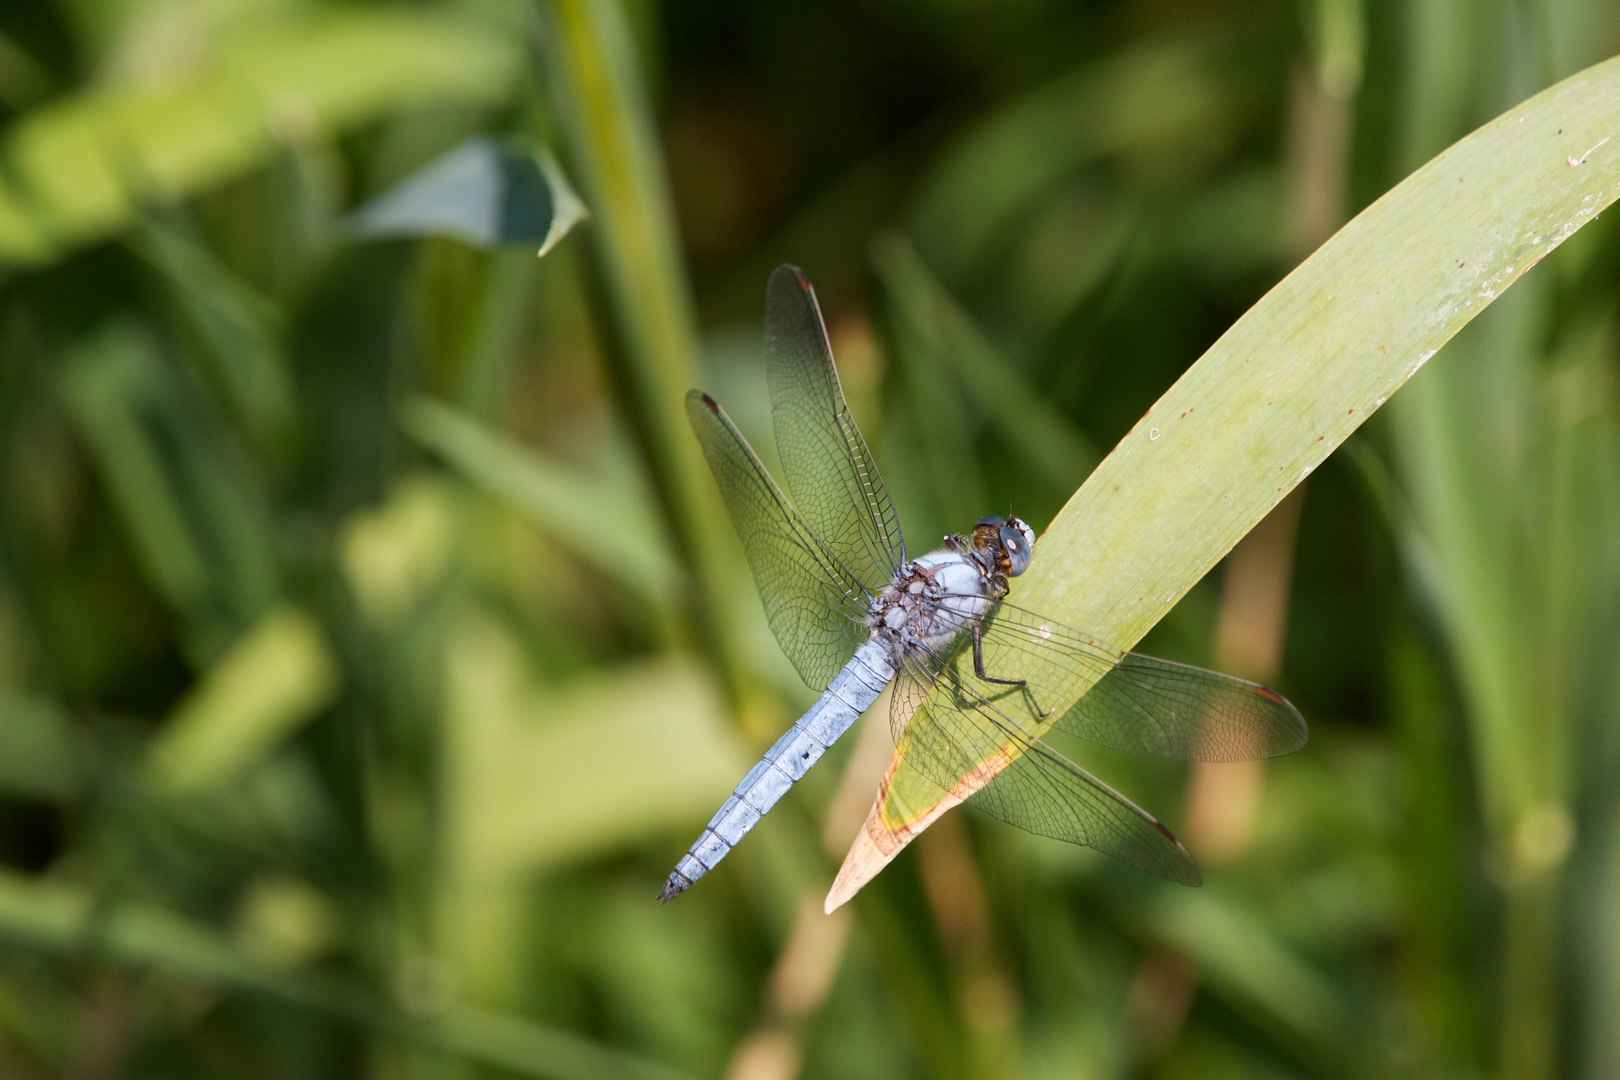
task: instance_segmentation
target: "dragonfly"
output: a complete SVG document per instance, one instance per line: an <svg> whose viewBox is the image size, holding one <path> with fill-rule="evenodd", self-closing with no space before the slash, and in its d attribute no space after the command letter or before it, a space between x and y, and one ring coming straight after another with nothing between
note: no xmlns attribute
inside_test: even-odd
<svg viewBox="0 0 1620 1080"><path fill-rule="evenodd" d="M993 775L966 800L990 816L1033 833L1091 847L1141 870L1188 885L1201 884L1201 871L1191 854L1158 819L1051 746L1043 736L1052 730L1131 753L1198 761L1248 760L1288 753L1305 746L1309 730L1297 709L1270 687L1217 672L1132 653L1008 602L1011 580L1026 572L1038 548L1032 527L1016 517L983 516L967 534L946 536L940 549L909 559L889 492L844 397L816 296L803 271L787 263L774 270L767 287L765 357L773 427L785 485L778 484L718 402L696 389L685 398L688 416L745 552L773 632L798 674L820 697L742 779L668 877L659 897L666 903L706 875L892 684L889 719L899 754L943 794L958 790L965 777Z"/></svg>

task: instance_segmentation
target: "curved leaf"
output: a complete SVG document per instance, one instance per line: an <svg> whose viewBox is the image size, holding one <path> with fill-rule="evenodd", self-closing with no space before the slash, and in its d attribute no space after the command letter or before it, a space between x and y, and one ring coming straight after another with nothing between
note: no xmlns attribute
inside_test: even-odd
<svg viewBox="0 0 1620 1080"><path fill-rule="evenodd" d="M542 256L585 216L585 208L548 152L502 143L483 135L469 139L362 206L350 220L361 238L446 235L483 249L534 242Z"/></svg>
<svg viewBox="0 0 1620 1080"><path fill-rule="evenodd" d="M1141 419L1070 500L1041 538L1038 558L1013 595L1016 602L1127 648L1136 642L1275 505L1470 320L1512 283L1620 196L1620 58L1594 66L1544 91L1450 147L1357 216L1238 320ZM878 803L851 850L828 901L829 909L849 898L901 848L953 803L898 759L892 762Z"/></svg>

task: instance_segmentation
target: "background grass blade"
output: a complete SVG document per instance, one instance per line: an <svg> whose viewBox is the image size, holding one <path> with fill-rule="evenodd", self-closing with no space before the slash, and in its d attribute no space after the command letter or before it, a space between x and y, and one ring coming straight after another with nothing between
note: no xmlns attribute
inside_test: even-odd
<svg viewBox="0 0 1620 1080"><path fill-rule="evenodd" d="M719 663L734 694L741 693L743 672L730 618L715 605L727 593L721 561L724 515L679 404L696 381L697 338L692 299L680 267L675 222L644 89L640 83L624 14L612 0L537 0L543 47L558 98L564 103L570 160L592 214L589 273L595 286L598 318L608 359L618 367L616 389L634 430L677 550L696 584L691 593L697 640Z"/></svg>
<svg viewBox="0 0 1620 1080"><path fill-rule="evenodd" d="M366 203L349 219L356 235L373 238L447 235L482 249L530 243L543 255L582 219L586 211L548 152L536 147L498 143L487 137L473 137Z"/></svg>
<svg viewBox="0 0 1620 1080"><path fill-rule="evenodd" d="M62 397L139 547L146 573L156 589L188 622L197 659L206 661L271 602L277 589L277 569L269 543L266 498L249 457L221 424L187 370L175 364L152 334L140 325L119 322L102 327L80 344L59 377Z"/></svg>
<svg viewBox="0 0 1620 1080"><path fill-rule="evenodd" d="M1059 184L1087 159L1117 155L1150 154L1173 147L1188 168L1235 131L1236 86L1218 72L1223 62L1220 48L1205 40L1171 39L1139 43L1098 63L1082 66L971 123L946 150L915 199L908 226L929 261L946 281L956 282L976 254L1007 228L1018 209L1046 188Z"/></svg>
<svg viewBox="0 0 1620 1080"><path fill-rule="evenodd" d="M887 234L874 245L874 265L899 310L896 316L910 322L910 332L924 342L936 368L920 377L939 378L948 370L961 384L968 398L987 413L1003 438L1017 448L1027 463L1063 491L1090 472L1101 458L1083 435L1030 388L1023 374L952 299L900 234Z"/></svg>
<svg viewBox="0 0 1620 1080"><path fill-rule="evenodd" d="M143 223L131 246L158 272L173 298L177 316L198 357L197 365L244 428L261 442L274 445L274 436L284 437L293 407L293 391L286 361L280 350L281 311L272 301L247 284L173 224L152 214Z"/></svg>
<svg viewBox="0 0 1620 1080"><path fill-rule="evenodd" d="M337 667L317 622L307 613L288 606L272 609L219 660L167 722L165 730L152 747L148 774L159 789L172 794L185 794L225 784L333 701L340 688Z"/></svg>
<svg viewBox="0 0 1620 1080"><path fill-rule="evenodd" d="M542 458L501 439L465 415L422 396L408 405L403 420L406 430L489 493L507 503L611 579L666 610L673 610L680 572L655 521L648 516L645 496L630 485L603 479ZM589 521L593 527L584 532L580 524Z"/></svg>

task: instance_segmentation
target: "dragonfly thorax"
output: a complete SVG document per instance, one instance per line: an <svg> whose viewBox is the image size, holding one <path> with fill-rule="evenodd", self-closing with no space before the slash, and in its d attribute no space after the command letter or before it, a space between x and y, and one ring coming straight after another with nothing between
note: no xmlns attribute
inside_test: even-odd
<svg viewBox="0 0 1620 1080"><path fill-rule="evenodd" d="M965 545L952 545L906 563L872 604L868 616L873 635L886 641L896 659L917 648L931 651L943 649L987 609L990 603L1005 594L1006 585L993 560Z"/></svg>

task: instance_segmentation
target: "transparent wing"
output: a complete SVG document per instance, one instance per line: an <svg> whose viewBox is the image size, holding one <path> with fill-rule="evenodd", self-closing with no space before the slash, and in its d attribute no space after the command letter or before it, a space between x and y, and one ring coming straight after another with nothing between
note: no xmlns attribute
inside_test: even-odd
<svg viewBox="0 0 1620 1080"><path fill-rule="evenodd" d="M870 592L877 593L905 561L902 536L891 500L871 454L845 402L814 291L799 268L783 264L769 278L766 306L766 366L778 451L789 492L805 521L831 552Z"/></svg>
<svg viewBox="0 0 1620 1080"><path fill-rule="evenodd" d="M798 515L730 419L710 397L695 390L686 395L687 412L749 561L771 628L799 675L818 693L847 662L869 634L864 621L866 602L862 584Z"/></svg>
<svg viewBox="0 0 1620 1080"><path fill-rule="evenodd" d="M985 615L982 632L985 673L992 678L1025 681L1029 692L1018 695L1022 716L1038 731L1054 718L1053 710L1068 707L1054 719L1056 729L1097 744L1137 754L1203 761L1249 760L1290 753L1305 745L1309 732L1297 709L1269 687L1217 672L1130 653L1004 602ZM1006 688L986 683L979 688L987 692ZM977 683L969 657L968 677Z"/></svg>
<svg viewBox="0 0 1620 1080"><path fill-rule="evenodd" d="M896 750L916 772L946 792L971 790L977 779L990 778L967 801L995 818L1034 833L1090 847L1148 873L1190 885L1202 883L1197 862L1162 824L1140 807L1041 741L1021 720L1017 688L997 687L994 696L978 692L985 685L972 676L971 657L959 648L950 656L915 654L906 660L891 701L891 710L905 725Z"/></svg>

